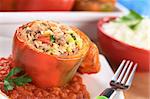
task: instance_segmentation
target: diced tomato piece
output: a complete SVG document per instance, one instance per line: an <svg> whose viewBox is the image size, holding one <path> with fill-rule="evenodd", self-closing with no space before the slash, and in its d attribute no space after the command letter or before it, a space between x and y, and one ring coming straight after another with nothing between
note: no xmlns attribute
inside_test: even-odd
<svg viewBox="0 0 150 99"><path fill-rule="evenodd" d="M43 41L41 42L49 44L50 42L50 37L48 36L44 36L42 35L38 37L38 40Z"/></svg>

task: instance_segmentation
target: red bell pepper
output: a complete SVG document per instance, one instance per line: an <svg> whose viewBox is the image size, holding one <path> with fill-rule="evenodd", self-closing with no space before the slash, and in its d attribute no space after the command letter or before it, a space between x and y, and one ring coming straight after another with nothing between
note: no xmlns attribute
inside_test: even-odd
<svg viewBox="0 0 150 99"><path fill-rule="evenodd" d="M85 58L84 59L79 68L78 71L79 72L83 74L84 73L93 74L91 73L96 73L100 70L99 57L99 53L98 49L95 44L91 42L90 45L90 47Z"/></svg>
<svg viewBox="0 0 150 99"><path fill-rule="evenodd" d="M62 86L72 78L81 64L82 62L85 58L89 49L91 42L86 35L77 29L75 28L71 28L82 38L83 42L83 46L81 50L76 54L71 56L60 56L50 55L40 52L37 50L29 46L25 41L21 39L19 34L22 27L19 27L21 28L17 30L14 36L13 43L13 55L12 55L16 66L20 66L25 70L28 75L32 77L34 83L40 87L47 88L47 87L56 86ZM96 65L99 66L99 65L100 64ZM86 60L85 62L87 62Z"/></svg>
<svg viewBox="0 0 150 99"><path fill-rule="evenodd" d="M75 0L0 0L0 11L70 11L72 8Z"/></svg>
<svg viewBox="0 0 150 99"><path fill-rule="evenodd" d="M17 2L17 10L32 11L67 11L71 10L75 0L28 0L30 1L22 0L16 0Z"/></svg>

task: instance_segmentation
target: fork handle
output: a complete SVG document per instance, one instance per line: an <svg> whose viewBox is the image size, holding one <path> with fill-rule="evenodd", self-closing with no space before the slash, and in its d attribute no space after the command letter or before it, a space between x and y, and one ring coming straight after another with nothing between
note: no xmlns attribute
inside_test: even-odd
<svg viewBox="0 0 150 99"><path fill-rule="evenodd" d="M114 92L116 90L113 88L108 88L104 90L100 95L101 96L97 96L101 98L96 98L99 99L109 99ZM102 98L100 97L102 96ZM105 97L106 98L104 98L104 97Z"/></svg>

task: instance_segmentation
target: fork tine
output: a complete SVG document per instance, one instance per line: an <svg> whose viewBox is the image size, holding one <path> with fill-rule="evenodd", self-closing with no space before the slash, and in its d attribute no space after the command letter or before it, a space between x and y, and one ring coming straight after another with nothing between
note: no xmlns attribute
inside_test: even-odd
<svg viewBox="0 0 150 99"><path fill-rule="evenodd" d="M117 78L117 82L121 82L122 79L128 65L129 65L130 61L128 60L125 65L118 79Z"/></svg>
<svg viewBox="0 0 150 99"><path fill-rule="evenodd" d="M137 67L137 63L136 63L133 68L126 83L125 85L128 86L130 86L132 82L133 78L135 72Z"/></svg>
<svg viewBox="0 0 150 99"><path fill-rule="evenodd" d="M125 82L129 74L131 68L133 64L133 63L132 61L129 65L129 66L124 76L122 82L121 80L121 84L125 84Z"/></svg>
<svg viewBox="0 0 150 99"><path fill-rule="evenodd" d="M127 60L123 60L120 65L116 72L112 78L112 81L116 81L117 77L119 76L119 74L121 71L126 61Z"/></svg>

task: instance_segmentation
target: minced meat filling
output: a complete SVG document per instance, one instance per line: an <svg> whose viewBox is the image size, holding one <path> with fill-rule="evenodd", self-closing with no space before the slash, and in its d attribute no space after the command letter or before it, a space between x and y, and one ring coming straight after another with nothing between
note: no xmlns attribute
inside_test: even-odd
<svg viewBox="0 0 150 99"><path fill-rule="evenodd" d="M80 36L68 26L64 24L59 23L51 21L41 21L37 20L29 23L28 24L23 26L23 28L19 30L21 38L25 40L29 45L37 49L41 52L44 52L50 55L71 55L75 54L82 48L83 42Z"/></svg>

